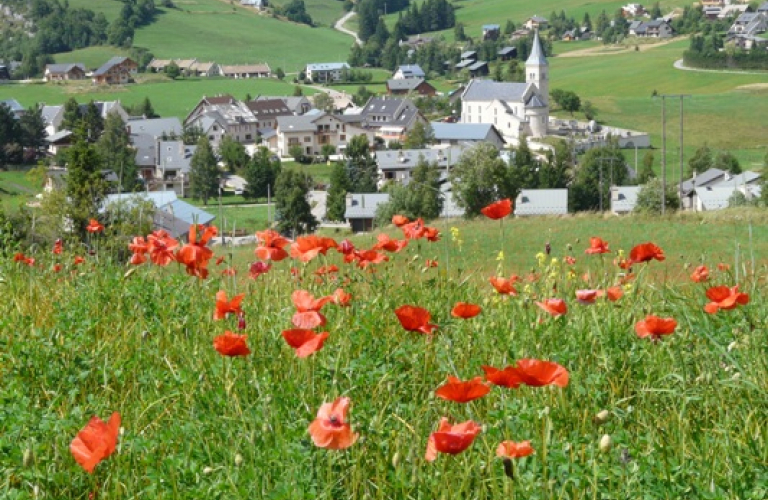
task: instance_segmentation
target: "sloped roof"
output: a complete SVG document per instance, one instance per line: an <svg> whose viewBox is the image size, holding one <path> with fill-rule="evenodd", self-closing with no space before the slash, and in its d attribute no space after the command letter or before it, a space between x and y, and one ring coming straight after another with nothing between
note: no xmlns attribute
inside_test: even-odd
<svg viewBox="0 0 768 500"><path fill-rule="evenodd" d="M63 106L61 105L52 106L46 105L41 108L41 113L43 121L48 125L52 125L54 120L58 114L63 110Z"/></svg>
<svg viewBox="0 0 768 500"><path fill-rule="evenodd" d="M536 31L534 37L532 49L529 57L526 62L526 65L548 65L540 40L539 36L538 31Z"/></svg>
<svg viewBox="0 0 768 500"><path fill-rule="evenodd" d="M726 175L724 178L713 183L711 185L715 187L732 187L737 188L746 185L752 184L756 182L761 178L761 174L750 171L746 171L736 175Z"/></svg>
<svg viewBox="0 0 768 500"><path fill-rule="evenodd" d="M500 49L498 50L497 54L500 55L505 56L511 54L516 54L517 52L517 47L507 46Z"/></svg>
<svg viewBox="0 0 768 500"><path fill-rule="evenodd" d="M65 129L45 138L48 143L55 143L65 139L71 136L73 132Z"/></svg>
<svg viewBox="0 0 768 500"><path fill-rule="evenodd" d="M183 127L180 121L177 117L168 117L170 118L134 119L129 120L126 124L130 129L130 134L148 134L154 137L161 137L164 133L167 135L181 135L183 131Z"/></svg>
<svg viewBox="0 0 768 500"><path fill-rule="evenodd" d="M729 207L729 199L737 189L733 187L705 186L695 188L696 195L700 201L703 209L706 210L717 210L727 208Z"/></svg>
<svg viewBox="0 0 768 500"><path fill-rule="evenodd" d="M106 74L112 67L120 64L129 59L126 57L118 56L112 58L96 70L93 74L95 76Z"/></svg>
<svg viewBox="0 0 768 500"><path fill-rule="evenodd" d="M425 73L422 68L418 65L402 65L398 67L398 71L402 72L404 74L410 74L414 77L421 77L421 78L425 77Z"/></svg>
<svg viewBox="0 0 768 500"><path fill-rule="evenodd" d="M468 69L470 71L475 71L489 64L485 61L476 61L476 62L469 66Z"/></svg>
<svg viewBox="0 0 768 500"><path fill-rule="evenodd" d="M292 115L286 116L281 116L277 117L278 129L282 132L312 132L316 130L314 122L318 117L317 116L305 115L296 116Z"/></svg>
<svg viewBox="0 0 768 500"><path fill-rule="evenodd" d="M239 65L220 65L222 73L226 75L229 74L252 73L269 73L271 72L270 68L268 64L264 63L265 64Z"/></svg>
<svg viewBox="0 0 768 500"><path fill-rule="evenodd" d="M393 79L387 80L387 87L391 90L400 90L411 91L416 89L420 85L426 81L422 78L409 78L407 79Z"/></svg>
<svg viewBox="0 0 768 500"><path fill-rule="evenodd" d="M431 122L434 138L439 141L442 140L462 140L473 141L486 140L489 134L497 134L501 139L501 135L492 124L478 123L455 123Z"/></svg>
<svg viewBox="0 0 768 500"><path fill-rule="evenodd" d="M482 26L482 28L484 31L493 30L498 30L500 29L500 25L498 24L486 24Z"/></svg>
<svg viewBox="0 0 768 500"><path fill-rule="evenodd" d="M78 68L84 72L86 71L84 64L80 63L63 63L61 64L50 64L46 65L46 71L49 73L54 73L58 74L70 72L69 71L74 68Z"/></svg>
<svg viewBox="0 0 768 500"><path fill-rule="evenodd" d="M706 171L699 174L695 177L687 180L682 183L682 193L685 194L690 193L696 186L703 186L715 182L720 178L724 177L725 171L715 168L711 168Z"/></svg>
<svg viewBox="0 0 768 500"><path fill-rule="evenodd" d="M546 107L546 106L540 99L536 94L532 94L531 96L526 103L526 107L533 108L537 108Z"/></svg>
<svg viewBox="0 0 768 500"><path fill-rule="evenodd" d="M4 104L5 105L10 108L11 111L15 113L19 113L24 111L24 107L15 99L5 99L0 101L0 105Z"/></svg>
<svg viewBox="0 0 768 500"><path fill-rule="evenodd" d="M325 71L340 70L345 68L349 69L350 67L348 63L344 62L337 62L333 63L315 63L307 64L307 71Z"/></svg>
<svg viewBox="0 0 768 500"><path fill-rule="evenodd" d="M453 146L452 147L439 149L420 149L388 150L376 151L375 155L378 168L382 170L405 170L415 168L422 158L426 161L430 163L436 162L440 168L447 168L457 164L465 147Z"/></svg>
<svg viewBox="0 0 768 500"><path fill-rule="evenodd" d="M379 205L389 202L389 193L351 193L347 195L347 204L344 217L347 219L362 219L375 217L376 210Z"/></svg>
<svg viewBox="0 0 768 500"><path fill-rule="evenodd" d="M496 82L492 80L480 79L473 79L467 86L462 96L462 101L492 101L496 100L505 101L520 101L528 86L528 83L512 82Z"/></svg>
<svg viewBox="0 0 768 500"><path fill-rule="evenodd" d="M194 224L207 224L215 219L215 215L211 214L182 200L175 199L170 202L159 207L158 208L164 212L168 213L181 220L187 224L187 230L189 230L189 225Z"/></svg>
<svg viewBox="0 0 768 500"><path fill-rule="evenodd" d="M275 98L263 99L247 101L246 105L257 117L284 116L292 115L293 114L291 110L283 99Z"/></svg>
<svg viewBox="0 0 768 500"><path fill-rule="evenodd" d="M568 189L523 189L516 199L514 207L515 216L548 215L564 215L568 213Z"/></svg>

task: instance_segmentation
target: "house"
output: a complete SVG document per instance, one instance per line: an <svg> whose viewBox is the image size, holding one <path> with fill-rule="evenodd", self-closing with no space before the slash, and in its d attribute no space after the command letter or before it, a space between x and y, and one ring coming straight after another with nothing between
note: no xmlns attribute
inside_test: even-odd
<svg viewBox="0 0 768 500"><path fill-rule="evenodd" d="M93 83L99 85L108 84L106 85L123 84L131 82L138 69L138 65L134 61L127 57L114 57L93 72L92 79Z"/></svg>
<svg viewBox="0 0 768 500"><path fill-rule="evenodd" d="M744 12L734 21L729 30L727 36L729 39L738 34L753 36L765 33L768 29L768 14L756 12Z"/></svg>
<svg viewBox="0 0 768 500"><path fill-rule="evenodd" d="M373 132L343 121L341 116L319 112L318 114L307 114L299 116L277 116L276 139L276 152L283 157L291 157L291 147L300 146L304 155L315 156L322 154L322 148L326 145L331 145L338 151L343 151L353 136L360 135L367 135L369 143L373 141Z"/></svg>
<svg viewBox="0 0 768 500"><path fill-rule="evenodd" d="M97 109L101 118L105 120L111 114L117 114L121 118L123 122L127 122L129 119L129 115L122 106L120 100L114 101L91 101ZM79 106L79 111L81 116L85 116L89 107L90 103L81 103Z"/></svg>
<svg viewBox="0 0 768 500"><path fill-rule="evenodd" d="M704 187L718 183L725 178L726 172L720 169L715 168L711 168L700 174L695 172L692 178L682 182L680 187L681 209L685 210L694 208L695 204L695 189L698 187Z"/></svg>
<svg viewBox="0 0 768 500"><path fill-rule="evenodd" d="M526 216L549 215L567 215L568 211L568 189L522 189L515 200L514 207L514 214L519 217Z"/></svg>
<svg viewBox="0 0 768 500"><path fill-rule="evenodd" d="M482 26L482 40L485 41L490 40L494 41L498 39L500 35L501 30L500 29L500 25L496 24L487 24Z"/></svg>
<svg viewBox="0 0 768 500"><path fill-rule="evenodd" d="M221 68L217 63L213 62L203 62L195 61L191 66L189 71L192 76L203 77L209 77L220 76L222 75Z"/></svg>
<svg viewBox="0 0 768 500"><path fill-rule="evenodd" d="M629 27L629 34L635 36L640 37L669 38L673 36L674 32L670 24L661 18L656 20L648 21L633 21Z"/></svg>
<svg viewBox="0 0 768 500"><path fill-rule="evenodd" d="M197 148L195 145L186 145L180 140L174 140L166 141L160 140L156 142L155 164L154 169L150 170L143 166L140 174L147 184L149 190L156 191L172 191L184 198L189 189L189 176L191 160Z"/></svg>
<svg viewBox="0 0 768 500"><path fill-rule="evenodd" d="M225 77L238 79L245 78L269 78L271 75L271 70L268 64L264 63L265 64L241 65L220 65L220 74Z"/></svg>
<svg viewBox="0 0 768 500"><path fill-rule="evenodd" d="M754 48L761 48L765 49L768 45L768 38L764 38L760 36L747 35L743 34L737 34L732 37L730 41L732 42L733 46L743 50L750 50Z"/></svg>
<svg viewBox="0 0 768 500"><path fill-rule="evenodd" d="M511 46L506 46L496 52L500 60L505 61L512 59L517 57L517 47Z"/></svg>
<svg viewBox="0 0 768 500"><path fill-rule="evenodd" d="M638 194L642 186L611 186L611 212L617 215L625 215L630 213L635 209Z"/></svg>
<svg viewBox="0 0 768 500"><path fill-rule="evenodd" d="M67 130L62 130L58 132L47 136L45 140L47 144L46 153L51 156L55 156L60 152L67 148L71 147L73 143L73 135L71 131Z"/></svg>
<svg viewBox="0 0 768 500"><path fill-rule="evenodd" d="M407 79L391 79L387 81L387 95L406 95L411 93L426 96L436 96L436 89L422 78L411 78Z"/></svg>
<svg viewBox="0 0 768 500"><path fill-rule="evenodd" d="M494 125L482 123L454 123L432 122L431 125L435 142L441 145L449 145L470 144L480 142L488 142L500 149L504 148L505 142L503 136Z"/></svg>
<svg viewBox="0 0 768 500"><path fill-rule="evenodd" d="M52 136L62 130L62 125L64 118L64 105L43 105L41 109L42 118L45 125L45 129L48 136ZM124 123L129 120L129 115L122 106L120 100L116 101L92 101L96 107L101 118L106 119L110 113L114 113L118 114ZM89 103L84 103L79 105L78 109L80 114L84 116L88 110Z"/></svg>
<svg viewBox="0 0 768 500"><path fill-rule="evenodd" d="M477 61L467 67L471 78L475 78L483 76L487 76L489 73L489 67L487 61Z"/></svg>
<svg viewBox="0 0 768 500"><path fill-rule="evenodd" d="M129 135L147 134L154 138L171 137L180 137L183 132L183 127L180 120L176 117L170 117L168 118L129 118L126 124L126 129Z"/></svg>
<svg viewBox="0 0 768 500"><path fill-rule="evenodd" d="M180 70L184 75L190 75L192 72L192 68L197 61L196 59L175 59L174 61Z"/></svg>
<svg viewBox="0 0 768 500"><path fill-rule="evenodd" d="M526 72L526 82L498 82L482 79L474 79L469 82L462 95L461 123L482 123L493 124L501 133L507 143L516 144L521 135L532 137L544 137L547 133L549 114L548 100L549 94L549 67L539 39L538 32L536 32L532 49L529 57L525 64Z"/></svg>
<svg viewBox="0 0 768 500"><path fill-rule="evenodd" d="M337 81L341 80L344 73L350 69L350 65L345 62L338 62L336 63L318 63L308 64L305 70L306 78L316 83L324 83Z"/></svg>
<svg viewBox="0 0 768 500"><path fill-rule="evenodd" d="M407 185L410 180L412 171L416 168L421 161L437 165L441 172L441 177L446 178L448 173L459 160L465 148L464 146L452 146L440 148L375 151L375 156L378 169L379 179L378 186L382 187L388 182L395 182Z"/></svg>
<svg viewBox="0 0 768 500"><path fill-rule="evenodd" d="M359 113L342 115L341 117L346 123L354 125L362 129L371 131L376 136L380 138L387 144L391 141L403 141L412 128L419 122L426 124L426 120L413 101L407 98L385 97L371 97L368 102L364 105Z"/></svg>
<svg viewBox="0 0 768 500"><path fill-rule="evenodd" d="M572 29L574 30L569 30L564 32L561 38L562 41L572 41L579 40L580 38L578 29Z"/></svg>
<svg viewBox="0 0 768 500"><path fill-rule="evenodd" d="M264 9L269 6L268 0L241 0L241 5L255 8L260 11Z"/></svg>
<svg viewBox="0 0 768 500"><path fill-rule="evenodd" d="M160 140L175 140L181 136L183 132L181 121L175 117L171 118L139 119L130 119L126 125L131 144L135 150L135 161L140 173L141 177L148 181L154 178L154 171L157 165L157 145Z"/></svg>
<svg viewBox="0 0 768 500"><path fill-rule="evenodd" d="M154 73L161 73L165 72L167 66L169 66L173 61L170 59L160 59L154 58L147 66L147 70Z"/></svg>
<svg viewBox="0 0 768 500"><path fill-rule="evenodd" d="M241 144L253 144L258 135L258 120L246 104L229 95L222 95L212 97L204 96L186 118L183 123L187 126L195 126L200 127L211 143L214 148L218 147L225 134Z"/></svg>
<svg viewBox="0 0 768 500"><path fill-rule="evenodd" d="M545 30L548 26L548 20L540 16L534 15L526 20L524 24L525 28L529 30Z"/></svg>
<svg viewBox="0 0 768 500"><path fill-rule="evenodd" d="M58 105L52 106L48 105L43 105L41 109L41 113L47 135L51 136L60 130L64 115L64 105Z"/></svg>
<svg viewBox="0 0 768 500"><path fill-rule="evenodd" d="M24 114L26 110L16 99L5 99L0 101L0 106L4 105L10 109L16 119L21 118Z"/></svg>
<svg viewBox="0 0 768 500"><path fill-rule="evenodd" d="M622 13L625 17L634 17L643 16L647 14L647 12L642 4L631 3L621 7Z"/></svg>
<svg viewBox="0 0 768 500"><path fill-rule="evenodd" d="M85 66L81 63L72 63L70 64L50 64L46 65L44 73L44 80L48 82L54 81L75 80L80 80L85 79L86 73Z"/></svg>
<svg viewBox="0 0 768 500"><path fill-rule="evenodd" d="M122 203L127 205L143 202L150 202L155 208L153 220L153 230L164 229L174 238L183 240L188 236L190 225L197 224L207 226L215 219L215 215L178 199L177 194L172 191L157 191L155 192L146 192L115 194L108 195L104 202L104 207Z"/></svg>
<svg viewBox="0 0 768 500"><path fill-rule="evenodd" d="M425 79L426 75L424 71L417 65L406 65L402 66L399 66L391 78L396 80L401 79Z"/></svg>
<svg viewBox="0 0 768 500"><path fill-rule="evenodd" d="M346 208L344 216L351 228L355 232L367 232L373 229L375 220L376 210L379 206L389 201L389 193L348 193L346 197Z"/></svg>
<svg viewBox="0 0 768 500"><path fill-rule="evenodd" d="M407 38L409 39L399 41L399 47L405 45L413 49L417 49L426 45L433 41L433 37L424 37L420 35L412 35Z"/></svg>
<svg viewBox="0 0 768 500"><path fill-rule="evenodd" d="M755 172L747 171L735 175L715 169L710 169L701 175L683 183L684 198L682 203L684 208L699 211L708 211L721 209L729 207L731 197L739 191L749 200L759 197L759 193L761 175ZM690 183L695 180L695 185Z"/></svg>
<svg viewBox="0 0 768 500"><path fill-rule="evenodd" d="M257 129L275 129L277 126L277 118L281 116L294 116L291 110L283 100L278 98L262 99L257 99L249 101L245 103L250 110L257 121Z"/></svg>
<svg viewBox="0 0 768 500"><path fill-rule="evenodd" d="M527 28L520 28L522 29L515 30L510 36L510 41L515 41L520 39L527 38L530 34L532 30Z"/></svg>

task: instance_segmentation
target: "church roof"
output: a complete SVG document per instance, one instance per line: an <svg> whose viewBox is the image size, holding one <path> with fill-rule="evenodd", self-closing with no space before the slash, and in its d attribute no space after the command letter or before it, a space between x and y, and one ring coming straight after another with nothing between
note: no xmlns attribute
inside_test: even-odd
<svg viewBox="0 0 768 500"><path fill-rule="evenodd" d="M470 81L462 96L462 100L467 101L492 101L496 100L505 101L520 101L523 97L528 85L527 83L513 82L496 82L492 80L476 79Z"/></svg>
<svg viewBox="0 0 768 500"><path fill-rule="evenodd" d="M528 101L526 103L526 107L532 107L530 108L541 107L546 107L546 106L536 94L532 94Z"/></svg>
<svg viewBox="0 0 768 500"><path fill-rule="evenodd" d="M529 57L527 61L526 60L526 65L548 65L547 61L543 51L539 37L538 31L536 31L533 42L533 46Z"/></svg>

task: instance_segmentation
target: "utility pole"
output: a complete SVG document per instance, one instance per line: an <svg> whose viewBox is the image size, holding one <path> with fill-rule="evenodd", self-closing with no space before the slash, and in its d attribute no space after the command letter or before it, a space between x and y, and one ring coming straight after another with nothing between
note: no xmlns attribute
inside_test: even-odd
<svg viewBox="0 0 768 500"><path fill-rule="evenodd" d="M615 157L601 157L599 158L595 158L595 160L599 161L600 168L599 173L599 209L601 213L603 210L603 191L604 193L603 184L603 161L609 161L611 166L610 179L610 187L613 187L614 183L614 163Z"/></svg>
<svg viewBox="0 0 768 500"><path fill-rule="evenodd" d="M678 190L679 196L682 197L683 170L684 170L683 157L683 127L684 123L683 116L683 101L685 97L690 97L690 94L664 94L657 96L662 99L662 175L661 212L664 216L666 208L666 184L667 180L666 169L666 122L665 101L667 97L676 98L680 98L680 132L679 130L680 140L679 148L680 176Z"/></svg>

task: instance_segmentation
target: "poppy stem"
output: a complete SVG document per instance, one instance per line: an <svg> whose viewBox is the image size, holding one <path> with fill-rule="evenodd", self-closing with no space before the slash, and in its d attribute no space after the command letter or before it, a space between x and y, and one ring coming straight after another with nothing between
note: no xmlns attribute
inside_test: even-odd
<svg viewBox="0 0 768 500"><path fill-rule="evenodd" d="M514 480L514 466L512 460L509 458L504 458L503 461L504 471L506 476L510 478L512 480Z"/></svg>

